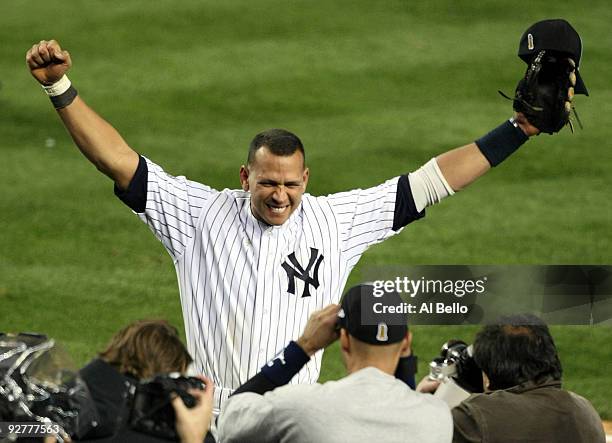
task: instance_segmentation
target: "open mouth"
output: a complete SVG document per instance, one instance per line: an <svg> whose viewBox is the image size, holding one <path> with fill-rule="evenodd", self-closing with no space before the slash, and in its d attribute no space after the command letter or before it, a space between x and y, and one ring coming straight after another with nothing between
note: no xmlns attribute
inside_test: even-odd
<svg viewBox="0 0 612 443"><path fill-rule="evenodd" d="M289 205L280 206L278 205L266 204L266 206L270 209L272 213L277 214L283 214L289 207Z"/></svg>

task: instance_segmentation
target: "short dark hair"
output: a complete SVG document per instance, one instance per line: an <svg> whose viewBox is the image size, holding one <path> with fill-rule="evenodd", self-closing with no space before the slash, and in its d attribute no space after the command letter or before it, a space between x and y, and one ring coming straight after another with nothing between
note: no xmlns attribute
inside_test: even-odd
<svg viewBox="0 0 612 443"><path fill-rule="evenodd" d="M177 329L165 320L138 320L126 326L113 336L106 349L100 353L100 358L113 366L122 374L128 374L140 379L150 378L158 374L165 374L173 372L184 372L192 361L191 357L179 337Z"/></svg>
<svg viewBox="0 0 612 443"><path fill-rule="evenodd" d="M529 381L541 381L547 378L561 381L562 373L562 368L553 339L547 326L540 318L530 314L520 314L500 318L496 324L487 325L478 333L474 342L474 358L476 363L485 373L490 381L489 390L504 389Z"/></svg>
<svg viewBox="0 0 612 443"><path fill-rule="evenodd" d="M305 153L303 145L300 139L295 134L283 129L269 129L256 135L250 143L248 157L248 164L252 164L256 151L265 145L274 155L283 156L288 156L293 155L296 151L300 151L302 153L305 165Z"/></svg>

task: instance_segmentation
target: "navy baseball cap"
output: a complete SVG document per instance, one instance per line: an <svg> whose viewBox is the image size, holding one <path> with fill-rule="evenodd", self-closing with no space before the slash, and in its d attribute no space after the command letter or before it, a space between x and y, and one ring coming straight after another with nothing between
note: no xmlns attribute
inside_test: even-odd
<svg viewBox="0 0 612 443"><path fill-rule="evenodd" d="M365 283L353 287L344 295L338 317L340 327L345 328L350 335L363 342L373 345L385 345L400 342L406 335L408 331L408 323L406 314L401 312L403 301L397 292L375 291L375 286L371 283Z"/></svg>
<svg viewBox="0 0 612 443"><path fill-rule="evenodd" d="M574 88L576 94L583 94L589 96L588 91L582 79L579 71L579 67L582 54L582 44L580 36L574 28L564 19L549 19L537 22L529 27L522 36L519 45L518 56L528 64L531 62L532 58L542 50L553 51L565 54L572 58L576 65L576 84Z"/></svg>

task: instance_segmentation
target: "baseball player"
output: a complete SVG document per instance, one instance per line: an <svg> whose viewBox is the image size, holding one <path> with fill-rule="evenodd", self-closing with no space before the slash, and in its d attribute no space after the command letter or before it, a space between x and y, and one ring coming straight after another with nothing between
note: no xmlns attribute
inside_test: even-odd
<svg viewBox="0 0 612 443"><path fill-rule="evenodd" d="M83 101L65 74L71 66L71 56L55 40L37 42L27 53L26 60L32 75L42 85L79 149L98 169L115 181L115 192L152 230L172 257L177 273L188 348L197 370L211 376L215 383L215 405L218 409L235 388L252 376L300 333L312 311L338 301L350 272L367 248L400 232L407 224L424 216L426 207L465 187L506 158L538 131L520 112L477 141L439 155L414 172L390 179L375 187L316 197L305 193L309 177L304 148L299 138L288 131L275 129L259 133L250 144L248 160L240 169L240 190L215 190L201 183L170 175L151 160L135 152L111 125L99 116ZM318 379L322 354L321 350L294 379L294 383L314 383Z"/></svg>

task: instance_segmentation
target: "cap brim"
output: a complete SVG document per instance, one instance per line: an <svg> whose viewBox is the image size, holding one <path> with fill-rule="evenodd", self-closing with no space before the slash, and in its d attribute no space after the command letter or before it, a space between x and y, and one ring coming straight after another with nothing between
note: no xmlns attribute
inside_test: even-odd
<svg viewBox="0 0 612 443"><path fill-rule="evenodd" d="M583 94L587 96L589 96L588 90L587 89L581 77L580 73L578 69L576 69L576 84L574 88L575 93L578 94Z"/></svg>

